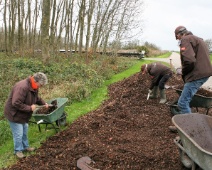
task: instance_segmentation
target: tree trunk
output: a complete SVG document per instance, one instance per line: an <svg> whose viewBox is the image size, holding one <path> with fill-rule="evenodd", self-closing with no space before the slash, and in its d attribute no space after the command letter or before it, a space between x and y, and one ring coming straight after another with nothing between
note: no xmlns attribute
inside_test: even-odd
<svg viewBox="0 0 212 170"><path fill-rule="evenodd" d="M18 0L18 5L17 3L18 11L18 40L19 48L18 52L19 50L19 55L22 56L24 55L23 50L23 37L24 39L23 30L23 18L24 14L23 9L24 8L22 4L22 0Z"/></svg>
<svg viewBox="0 0 212 170"><path fill-rule="evenodd" d="M43 0L42 10L42 14L41 29L41 41L42 55L43 61L44 63L48 62L49 58L50 58L49 51L49 34L50 18L50 0Z"/></svg>
<svg viewBox="0 0 212 170"><path fill-rule="evenodd" d="M79 27L80 31L80 33L79 36L80 34L79 41L79 54L82 54L83 40L83 34L84 26L85 12L85 0L82 0L81 2L80 13L80 17L79 15L80 21L79 19L80 25L80 29Z"/></svg>
<svg viewBox="0 0 212 170"><path fill-rule="evenodd" d="M87 14L88 12L87 17L87 27L86 42L85 49L86 53L86 57L88 57L88 51L90 39L91 33L91 24L92 18L94 11L96 1L94 0L90 0L89 3L89 8Z"/></svg>
<svg viewBox="0 0 212 170"><path fill-rule="evenodd" d="M6 19L7 13L7 7L6 6L7 0L5 0L4 13L4 24L5 38L5 50L7 54L8 50L8 45L7 47L8 43L8 38L7 31L8 33L7 28L7 17Z"/></svg>

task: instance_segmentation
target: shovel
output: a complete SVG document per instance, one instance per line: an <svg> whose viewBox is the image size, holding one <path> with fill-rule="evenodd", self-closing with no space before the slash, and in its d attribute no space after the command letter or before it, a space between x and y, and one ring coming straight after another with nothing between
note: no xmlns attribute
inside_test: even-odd
<svg viewBox="0 0 212 170"><path fill-rule="evenodd" d="M150 91L147 96L147 100L148 100L150 96Z"/></svg>
<svg viewBox="0 0 212 170"><path fill-rule="evenodd" d="M46 107L46 105L37 105L36 108L42 108ZM48 105L49 107L53 107L55 105L49 104Z"/></svg>

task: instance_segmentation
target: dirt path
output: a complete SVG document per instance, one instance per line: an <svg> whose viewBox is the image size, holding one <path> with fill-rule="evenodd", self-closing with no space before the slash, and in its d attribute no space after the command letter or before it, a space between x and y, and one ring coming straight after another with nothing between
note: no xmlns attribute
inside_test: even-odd
<svg viewBox="0 0 212 170"><path fill-rule="evenodd" d="M165 62L170 63L170 58L172 62L172 66L173 64L174 68L177 68L181 66L180 55L178 53L174 52L173 52L170 57L166 58L143 58L146 60L156 60ZM205 89L212 91L212 75L208 80L208 81L204 83L202 87Z"/></svg>

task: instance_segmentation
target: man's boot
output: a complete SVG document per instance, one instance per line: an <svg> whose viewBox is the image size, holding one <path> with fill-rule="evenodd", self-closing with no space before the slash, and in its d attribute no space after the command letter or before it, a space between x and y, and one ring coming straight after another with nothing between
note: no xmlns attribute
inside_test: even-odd
<svg viewBox="0 0 212 170"><path fill-rule="evenodd" d="M160 92L160 102L158 102L163 104L166 103L167 99L166 98L165 89L161 89Z"/></svg>
<svg viewBox="0 0 212 170"><path fill-rule="evenodd" d="M150 99L154 99L158 97L158 89L159 91L158 86L154 86L152 92L149 97Z"/></svg>

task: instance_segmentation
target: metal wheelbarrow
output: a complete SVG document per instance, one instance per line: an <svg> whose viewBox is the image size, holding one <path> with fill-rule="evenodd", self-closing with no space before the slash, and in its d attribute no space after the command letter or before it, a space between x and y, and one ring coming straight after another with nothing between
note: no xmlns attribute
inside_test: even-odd
<svg viewBox="0 0 212 170"><path fill-rule="evenodd" d="M40 108L35 109L35 110L32 115L32 116L37 124L39 128L40 133L41 131L40 124L45 124L46 126L45 130L47 129L47 125L50 124L51 124L56 131L57 133L57 129L61 126L66 124L66 114L64 110L66 104L68 100L68 98L56 98L46 102L49 104L51 104L51 102L56 100L57 102L57 108L55 110L48 114L37 114ZM55 127L54 122L55 122L58 127Z"/></svg>
<svg viewBox="0 0 212 170"><path fill-rule="evenodd" d="M180 137L180 141L175 138L174 142L178 147L180 151L180 153L182 152L186 153L189 158L191 159L192 163L192 170L195 170L197 165L201 168L205 170L211 170L212 168L212 117L207 115L196 113L193 113L189 114L181 114L173 116L172 119L173 124L177 127L177 130Z"/></svg>
<svg viewBox="0 0 212 170"><path fill-rule="evenodd" d="M195 94L192 99L190 103L190 107L192 108L192 107L196 108L197 113L198 112L198 108L205 108L206 110L205 114L208 115L209 110L212 106L212 97L207 97L202 95L196 94ZM176 114L178 114L179 111L177 107L177 101L174 101L170 106L171 113ZM180 96L182 92L182 90L181 89L173 88L178 94Z"/></svg>

